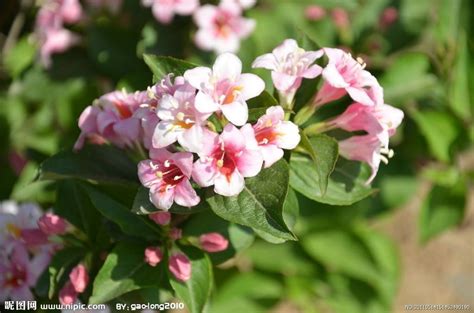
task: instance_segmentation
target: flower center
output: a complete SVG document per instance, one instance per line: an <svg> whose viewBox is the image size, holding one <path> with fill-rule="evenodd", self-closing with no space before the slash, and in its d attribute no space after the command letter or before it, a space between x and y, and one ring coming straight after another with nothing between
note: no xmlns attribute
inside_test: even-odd
<svg viewBox="0 0 474 313"><path fill-rule="evenodd" d="M168 160L164 160L163 164L156 164L151 162L150 166L155 170L155 174L161 181L160 192L164 192L174 187L183 180L185 176L179 168Z"/></svg>
<svg viewBox="0 0 474 313"><path fill-rule="evenodd" d="M226 176L227 180L230 181L230 178L233 173L234 172L236 167L235 162L233 158L229 153L224 150L217 150L215 153L216 165L218 169L221 174Z"/></svg>
<svg viewBox="0 0 474 313"><path fill-rule="evenodd" d="M278 136L278 134L275 130L274 126L271 120L267 120L264 125L257 125L255 128L255 137L259 145L263 145L274 142Z"/></svg>
<svg viewBox="0 0 474 313"><path fill-rule="evenodd" d="M7 231L16 238L19 238L21 235L21 229L16 226L16 225L12 223L8 223L6 226Z"/></svg>
<svg viewBox="0 0 474 313"><path fill-rule="evenodd" d="M195 121L193 120L191 115L188 115L184 112L178 112L175 117L174 125L181 128L188 129L192 127L195 123Z"/></svg>
<svg viewBox="0 0 474 313"><path fill-rule="evenodd" d="M114 101L114 105L121 119L123 119L130 118L133 114L129 107L123 103L118 101Z"/></svg>
<svg viewBox="0 0 474 313"><path fill-rule="evenodd" d="M9 271L5 274L5 278L4 285L6 287L17 288L21 286L25 283L26 279L26 273L24 269L20 265L16 264L15 264L11 271Z"/></svg>
<svg viewBox="0 0 474 313"><path fill-rule="evenodd" d="M225 38L229 36L230 35L232 30L229 24L229 17L225 14L221 14L214 19L214 22L216 30L216 36Z"/></svg>

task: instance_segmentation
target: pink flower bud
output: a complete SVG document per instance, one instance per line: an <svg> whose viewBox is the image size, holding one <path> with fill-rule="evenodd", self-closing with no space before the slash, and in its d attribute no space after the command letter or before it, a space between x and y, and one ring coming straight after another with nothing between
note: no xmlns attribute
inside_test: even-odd
<svg viewBox="0 0 474 313"><path fill-rule="evenodd" d="M389 26L395 22L398 18L398 10L394 7L388 7L381 14L379 23L382 28L385 28Z"/></svg>
<svg viewBox="0 0 474 313"><path fill-rule="evenodd" d="M185 281L189 280L191 276L191 265L190 261L186 255L180 253L178 254L172 255L169 260L169 269L172 274L179 280L184 282Z"/></svg>
<svg viewBox="0 0 474 313"><path fill-rule="evenodd" d="M168 212L155 212L157 213L150 214L149 217L152 220L156 223L160 225L168 225L170 222L171 218L171 214Z"/></svg>
<svg viewBox="0 0 474 313"><path fill-rule="evenodd" d="M160 263L163 258L163 254L160 248L159 247L155 247L151 246L145 249L145 262L154 267L159 263Z"/></svg>
<svg viewBox="0 0 474 313"><path fill-rule="evenodd" d="M74 290L78 293L83 293L86 288L89 280L89 276L85 267L83 264L78 264L71 272L69 275L70 280L74 288Z"/></svg>
<svg viewBox="0 0 474 313"><path fill-rule="evenodd" d="M326 14L326 12L324 8L320 6L316 5L310 5L306 7L305 12L305 16L308 20L313 21L317 21L323 18Z"/></svg>
<svg viewBox="0 0 474 313"><path fill-rule="evenodd" d="M25 244L30 247L33 246L42 245L48 243L48 238L46 234L42 231L39 229L34 228L31 228L27 229L22 229L20 233L20 235Z"/></svg>
<svg viewBox="0 0 474 313"><path fill-rule="evenodd" d="M227 249L228 245L228 240L220 234L219 233L213 232L214 233L209 233L201 235L199 239L202 249L208 252L219 252Z"/></svg>
<svg viewBox="0 0 474 313"><path fill-rule="evenodd" d="M77 293L74 287L70 281L68 281L59 292L59 302L63 305L73 304L76 301L77 297Z"/></svg>
<svg viewBox="0 0 474 313"><path fill-rule="evenodd" d="M172 240L178 240L182 238L182 230L178 228L174 228L170 230L169 235Z"/></svg>
<svg viewBox="0 0 474 313"><path fill-rule="evenodd" d="M67 223L64 219L52 213L45 213L38 221L38 225L39 227L45 234L50 235L61 235L66 233Z"/></svg>
<svg viewBox="0 0 474 313"><path fill-rule="evenodd" d="M331 12L331 16L334 23L338 28L347 28L349 25L349 17L348 13L345 9L341 8L336 8Z"/></svg>

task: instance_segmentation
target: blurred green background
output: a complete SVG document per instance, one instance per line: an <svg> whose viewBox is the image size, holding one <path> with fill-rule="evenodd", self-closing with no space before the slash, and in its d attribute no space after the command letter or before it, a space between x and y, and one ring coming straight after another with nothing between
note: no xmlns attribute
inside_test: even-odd
<svg viewBox="0 0 474 313"><path fill-rule="evenodd" d="M385 91L385 102L405 111L405 120L393 141L395 156L387 166L382 166L375 181L376 195L352 206L327 206L297 195L300 210L298 219L293 224L300 241L274 245L259 239L245 252L216 272L216 289L209 312L404 312L404 304L429 303L457 303L474 305L474 196L474 129L473 118L474 96L473 21L474 3L469 0L293 0L261 0L244 14L256 20L257 26L251 37L243 41L239 54L247 71L256 56L269 52L285 38L297 38L303 31L321 46L344 47L365 60L368 68L378 78ZM55 200L54 186L48 182L34 182L38 164L60 150L70 149L78 135L77 119L81 111L97 97L113 89L144 90L151 82L151 75L142 58L143 53L170 55L203 64L211 64L216 55L198 50L191 40L195 28L190 17L178 17L168 26L159 25L149 10L134 0L125 1L119 13L114 15L103 11L90 12L87 20L70 27L82 37L81 44L53 57L53 66L45 70L37 60L37 48L32 35L37 7L33 1L3 0L0 4L0 44L2 48L0 74L0 200L35 201L47 209ZM322 6L326 15L316 21L307 18L305 13L309 5ZM338 25L333 18L342 9L348 16L348 25ZM385 15L388 7L397 15L388 24ZM257 70L260 75L272 86L268 71Z"/></svg>

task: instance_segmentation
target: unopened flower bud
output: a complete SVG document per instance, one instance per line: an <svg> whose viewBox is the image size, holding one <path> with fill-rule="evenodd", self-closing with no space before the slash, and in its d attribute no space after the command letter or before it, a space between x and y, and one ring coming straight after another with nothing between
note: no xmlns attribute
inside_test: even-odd
<svg viewBox="0 0 474 313"><path fill-rule="evenodd" d="M163 254L160 248L158 247L150 246L145 249L145 262L149 264L150 266L154 267L159 263L160 263L163 258Z"/></svg>
<svg viewBox="0 0 474 313"><path fill-rule="evenodd" d="M160 225L168 225L170 222L171 218L171 214L168 212L155 212L157 213L150 214L149 217L152 220L156 223Z"/></svg>
<svg viewBox="0 0 474 313"><path fill-rule="evenodd" d="M228 245L228 240L220 234L219 233L213 232L214 233L209 233L201 235L199 239L202 249L208 252L219 252L227 249Z"/></svg>
<svg viewBox="0 0 474 313"><path fill-rule="evenodd" d="M71 272L69 275L70 281L74 288L74 289L77 293L81 293L84 292L88 284L89 280L89 276L87 272L87 270L83 264L78 264Z"/></svg>
<svg viewBox="0 0 474 313"><path fill-rule="evenodd" d="M177 253L179 254L172 255L169 260L169 269L170 271L176 278L177 279L181 281L186 281L190 279L191 275L191 265L190 261L187 256L181 253Z"/></svg>
<svg viewBox="0 0 474 313"><path fill-rule="evenodd" d="M59 216L52 213L45 213L38 221L38 225L39 227L45 234L50 235L61 235L66 233L67 227L67 223L64 219Z"/></svg>

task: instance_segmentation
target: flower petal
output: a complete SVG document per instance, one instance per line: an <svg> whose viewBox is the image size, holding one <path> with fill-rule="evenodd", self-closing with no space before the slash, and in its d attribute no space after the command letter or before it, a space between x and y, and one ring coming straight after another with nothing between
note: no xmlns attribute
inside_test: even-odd
<svg viewBox="0 0 474 313"><path fill-rule="evenodd" d="M240 174L238 170L234 170L234 172L229 176L219 174L216 178L214 184L215 184L214 191L218 194L225 196L234 196L239 194L243 189L245 185L244 179L242 175Z"/></svg>
<svg viewBox="0 0 474 313"><path fill-rule="evenodd" d="M185 179L179 183L175 188L176 188L175 193L175 202L179 205L186 207L191 207L196 205L200 202L200 198L196 193L196 192L193 188L188 179Z"/></svg>

